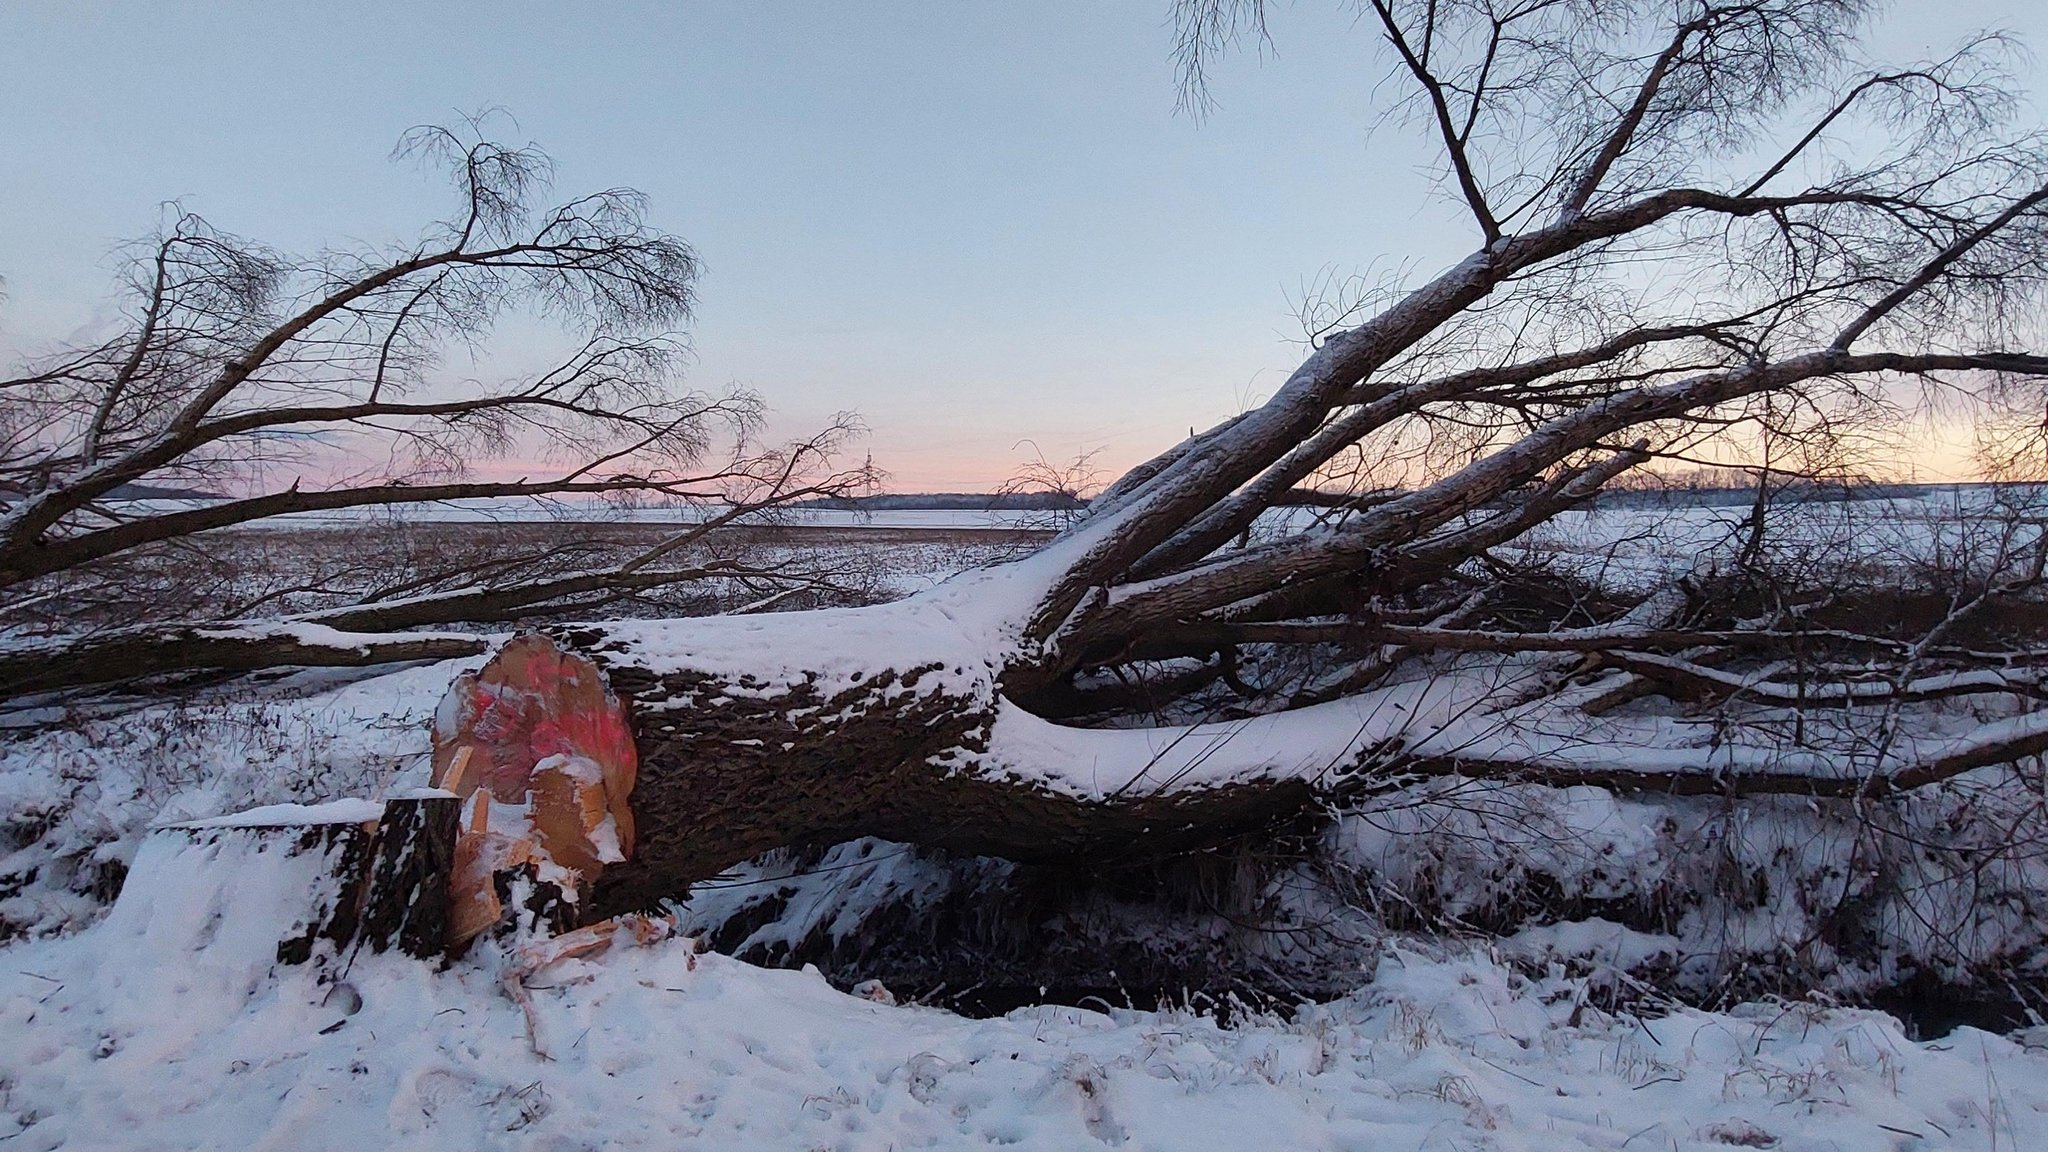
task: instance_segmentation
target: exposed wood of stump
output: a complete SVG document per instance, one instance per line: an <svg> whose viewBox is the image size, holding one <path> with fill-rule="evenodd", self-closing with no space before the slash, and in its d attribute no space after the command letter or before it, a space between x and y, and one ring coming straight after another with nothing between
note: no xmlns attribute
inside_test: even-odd
<svg viewBox="0 0 2048 1152"><path fill-rule="evenodd" d="M447 943L455 950L512 916L539 929L593 919L585 895L605 866L625 860L633 851L637 829L629 799L637 778L638 758L625 708L595 663L531 633L509 640L480 671L458 677L435 720L433 784L461 798L464 813L454 844L452 911Z"/></svg>

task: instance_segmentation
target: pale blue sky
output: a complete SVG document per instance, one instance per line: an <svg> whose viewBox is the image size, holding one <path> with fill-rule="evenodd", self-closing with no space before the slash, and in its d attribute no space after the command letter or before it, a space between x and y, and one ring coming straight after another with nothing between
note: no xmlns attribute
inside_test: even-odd
<svg viewBox="0 0 2048 1152"><path fill-rule="evenodd" d="M1470 246L1455 213L1424 195L1424 146L1393 128L1368 137L1377 53L1336 0L1277 4L1273 53L1234 56L1215 75L1220 111L1201 124L1175 114L1166 0L1083 3L345 3L104 3L7 0L0 17L0 348L33 347L103 320L115 243L150 230L161 202L175 197L221 227L287 248L404 237L445 207L442 186L384 158L405 127L496 104L557 158L564 193L625 184L649 193L656 223L691 240L706 261L692 380L707 387L737 381L765 392L791 432L843 407L867 417L873 452L901 489L986 488L1016 468L1027 436L1056 458L1090 447L1115 468L1263 395L1297 358L1289 296L1319 270L1434 269ZM2048 0L1904 0L1879 39L1903 54L1939 50L1972 28L2007 26L2048 52Z"/></svg>

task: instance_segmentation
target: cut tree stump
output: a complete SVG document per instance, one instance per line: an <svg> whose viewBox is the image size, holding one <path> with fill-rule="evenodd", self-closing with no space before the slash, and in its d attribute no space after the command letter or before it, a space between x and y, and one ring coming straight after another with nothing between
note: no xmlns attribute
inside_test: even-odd
<svg viewBox="0 0 2048 1152"><path fill-rule="evenodd" d="M267 936L276 963L294 965L337 959L362 946L431 960L447 953L454 874L454 847L463 801L439 791L384 801L346 800L315 806L277 805L219 818L166 825L153 829L136 858L111 916L132 920L167 953L216 948L229 939L240 952Z"/></svg>
<svg viewBox="0 0 2048 1152"><path fill-rule="evenodd" d="M594 663L536 634L510 640L480 671L459 677L435 719L433 789L384 801L343 801L317 806L281 805L223 818L166 826L152 834L119 903L151 932L175 923L169 907L208 909L262 926L239 934L243 942L270 933L278 963L303 964L363 947L429 959L455 954L477 936L495 929L545 937L591 921L588 892L605 866L627 860L636 839L630 799L639 761L624 707ZM201 919L177 928L196 947L210 947L213 938Z"/></svg>
<svg viewBox="0 0 2048 1152"><path fill-rule="evenodd" d="M276 963L303 964L322 956L339 956L357 940L382 806L369 801L345 801L317 806L279 805L219 818L164 825L152 830L135 859L110 919L134 919L144 934L167 954L208 947L223 939L269 938Z"/></svg>
<svg viewBox="0 0 2048 1152"><path fill-rule="evenodd" d="M363 894L368 877L367 860L370 855L375 826L358 822L308 826L297 834L298 854L317 853L328 861L324 872L328 882L314 891L304 934L279 941L276 958L283 964L304 964L311 959L316 942L325 938L337 955L355 939L359 926Z"/></svg>

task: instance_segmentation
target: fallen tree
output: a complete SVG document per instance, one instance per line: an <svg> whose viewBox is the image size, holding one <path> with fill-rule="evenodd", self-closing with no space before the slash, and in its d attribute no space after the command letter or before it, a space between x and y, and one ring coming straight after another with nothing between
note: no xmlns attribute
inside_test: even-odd
<svg viewBox="0 0 2048 1152"><path fill-rule="evenodd" d="M1030 610L1028 566L977 574L905 603L820 614L615 625L565 630L562 639L596 659L632 711L642 771L631 802L641 834L633 859L605 870L594 907L603 913L645 907L765 850L871 836L1017 861L1133 865L1311 822L1331 808L1436 775L1687 795L1881 798L2048 751L2048 713L2028 713L1898 745L1876 758L1828 747L1791 748L1767 738L1710 743L1709 726L1636 716L1592 718L1574 705L1610 687L1621 666L1578 683L1556 662L1504 666L1495 659L1387 674L1375 686L1315 705L1202 724L1083 728L1042 719L1006 693L996 652ZM1626 656L1627 637L1614 636L1610 653Z"/></svg>
<svg viewBox="0 0 2048 1152"><path fill-rule="evenodd" d="M1331 807L1424 778L1480 778L1732 798L1781 794L1861 803L2048 752L2048 714L2031 711L2048 649L2037 629L1991 627L2035 603L2048 550L2038 514L1973 509L1967 548L1948 548L1927 609L1870 618L1869 601L1823 594L1859 568L1791 575L1769 569L1767 504L1774 483L1833 475L1850 434L1882 428L1922 389L2034 412L2048 361L2035 340L2048 253L2048 160L2036 135L2010 124L1996 38L1922 66L1859 71L1852 38L1867 8L1850 0L1642 4L1386 2L1370 10L1477 241L1467 258L1317 331L1312 351L1265 403L1169 448L1121 477L1039 552L887 606L797 613L556 627L556 642L594 659L627 709L636 748L630 858L605 861L581 917L648 906L768 849L876 836L1012 860L1134 864L1300 826ZM1758 512L1726 555L1673 566L1656 587L1629 591L1529 561L1522 546L1635 469L1751 451ZM1188 5L1195 28L1248 26L1216 4ZM441 785L471 732L444 732Z"/></svg>
<svg viewBox="0 0 2048 1152"><path fill-rule="evenodd" d="M1917 384L1981 398L2030 397L2048 362L2029 342L2048 249L2048 161L2031 135L2002 128L1995 39L1927 65L1860 73L1850 63L1862 3L1707 3L1690 6L1375 2L1371 12L1478 235L1473 254L1345 327L1332 328L1268 401L1133 468L1038 554L889 606L788 616L590 625L559 635L600 662L634 714L643 771L632 801L642 838L633 861L605 872L596 908L638 907L765 849L872 835L1011 859L1136 860L1224 842L1421 775L1461 775L1698 794L1875 797L2048 751L2027 636L1988 652L1949 642L1975 615L2026 599L2042 578L2043 539L2033 521L2015 516L1937 619L1864 630L1813 627L1796 601L1745 613L1682 581L1650 596L1530 608L1531 584L1500 552L1652 459L1686 459L1748 436L1766 446L1765 475L1812 467L1847 426L1873 427ZM1692 716L1611 708L1646 694L1704 703ZM1908 712L1935 699L1974 703L1974 714ZM1330 499L1339 475L1365 500Z"/></svg>

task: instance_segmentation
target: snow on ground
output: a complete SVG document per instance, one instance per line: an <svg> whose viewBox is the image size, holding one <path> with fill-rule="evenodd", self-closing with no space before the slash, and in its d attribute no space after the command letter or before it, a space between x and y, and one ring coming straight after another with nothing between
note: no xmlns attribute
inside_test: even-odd
<svg viewBox="0 0 2048 1152"><path fill-rule="evenodd" d="M1969 1029L1917 1044L1882 1014L1779 1004L1641 1018L1603 1013L1615 975L1567 976L1550 958L1658 942L1595 923L1549 926L1502 943L1500 954L1388 952L1365 988L1287 1020L1251 1018L1228 1029L1188 1012L1038 1007L979 1021L920 1006L891 1007L836 992L814 973L757 969L675 940L560 964L530 979L545 1060L528 1045L525 1018L501 985L502 956L487 948L441 972L396 956L357 955L337 987L312 968L273 969L273 954L311 880L303 857L166 850L177 834L158 834L135 856L142 821L210 816L263 801L377 794L409 783L424 749L424 715L457 664L336 683L310 673L296 691L67 721L11 742L0 779L14 794L45 787L55 799L52 837L89 843L100 820L123 828L95 850L135 862L116 909L84 930L0 947L0 1146L11 1149L335 1148L704 1149L1034 1148L1679 1149L2020 1149L2048 1146L2048 1050ZM43 929L87 923L90 903L77 895Z"/></svg>
<svg viewBox="0 0 2048 1152"><path fill-rule="evenodd" d="M1370 987L1287 1020L1257 1018L1228 1029L1189 1013L1036 1006L984 1021L840 994L812 972L756 969L675 939L560 963L531 977L541 1057L488 949L441 972L397 956L357 955L340 985L322 985L311 968L271 969L272 932L290 920L290 885L235 882L232 902L194 880L228 862L246 875L256 855L194 861L190 848L147 863L163 883L136 885L102 924L80 934L0 949L0 1141L22 1149L895 1149L957 1147L1191 1149L2019 1149L2048 1146L2048 1050L1965 1028L1936 1043L1914 1043L1885 1015L1774 1004L1642 1018L1599 1011L1588 980L1518 974L1484 956L1389 953Z"/></svg>
<svg viewBox="0 0 2048 1152"><path fill-rule="evenodd" d="M1753 510L1749 502L1691 503L1679 492L1667 506L1619 497L1566 512L1530 535L1527 543L1540 550L1609 554L1618 566L1654 566L1656 561L1737 542L1748 531ZM1911 495L1857 501L1786 500L1773 506L1769 520L1774 538L1858 545L1872 551L1927 537L1938 526L1991 515L2000 500L2040 501L2038 491L1975 485L1934 486ZM257 529L291 530L388 521L395 516L413 523L593 523L690 524L718 511L687 506L626 506L595 500L498 497L434 502L403 509L363 508L296 513L265 520ZM751 522L811 528L969 531L1050 528L1062 523L1057 515L1039 511L970 508L856 510L805 507L776 509ZM1300 530L1328 515L1302 509L1271 512L1263 522L1273 527ZM206 505L202 500L121 501L118 506L137 512L172 512ZM1888 526L1885 540L1869 540L1870 528Z"/></svg>
<svg viewBox="0 0 2048 1152"><path fill-rule="evenodd" d="M150 824L222 816L259 805L385 795L392 788L426 782L430 717L455 676L482 663L479 657L410 667L373 676L312 670L257 688L173 700L117 701L8 712L0 736L0 936L66 930L90 923L113 893Z"/></svg>

